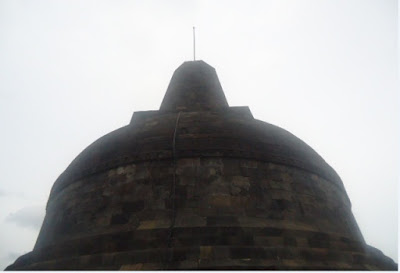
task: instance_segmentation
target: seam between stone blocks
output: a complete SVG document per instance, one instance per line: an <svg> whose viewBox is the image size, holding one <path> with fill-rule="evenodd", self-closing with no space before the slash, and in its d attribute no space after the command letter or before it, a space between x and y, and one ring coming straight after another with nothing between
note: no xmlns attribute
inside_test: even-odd
<svg viewBox="0 0 400 273"><path fill-rule="evenodd" d="M173 234L173 229L175 225L176 215L176 209L175 204L176 200L175 196L176 186L176 173L177 165L176 146L176 142L177 130L181 113L181 111L179 111L177 116L175 126L172 143L173 165L173 178L170 201L171 199L172 212L171 223L169 228L169 232L167 240L167 249L171 249L172 240ZM170 250L169 253L167 263L169 263L172 261L172 250ZM168 268L168 264L167 265Z"/></svg>

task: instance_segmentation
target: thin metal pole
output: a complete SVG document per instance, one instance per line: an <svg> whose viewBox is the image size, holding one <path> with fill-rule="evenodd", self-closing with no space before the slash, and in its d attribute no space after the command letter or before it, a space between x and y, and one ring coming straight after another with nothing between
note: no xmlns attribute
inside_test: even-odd
<svg viewBox="0 0 400 273"><path fill-rule="evenodd" d="M195 27L193 27L193 54L194 62L196 58L195 57Z"/></svg>

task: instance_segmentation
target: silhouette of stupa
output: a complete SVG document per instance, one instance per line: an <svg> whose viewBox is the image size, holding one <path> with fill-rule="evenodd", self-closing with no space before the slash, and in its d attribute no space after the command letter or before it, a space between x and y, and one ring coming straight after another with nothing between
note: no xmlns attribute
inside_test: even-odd
<svg viewBox="0 0 400 273"><path fill-rule="evenodd" d="M312 148L290 133L276 126L254 119L248 107L229 107L214 68L202 61L184 62L175 72L158 111L134 112L130 124L102 137L85 149L58 178L51 191L43 224L33 251L18 258L7 270L64 269L68 270L167 269L346 269L396 270L398 265L378 250L366 245L351 211L351 204L341 180L337 174Z"/></svg>

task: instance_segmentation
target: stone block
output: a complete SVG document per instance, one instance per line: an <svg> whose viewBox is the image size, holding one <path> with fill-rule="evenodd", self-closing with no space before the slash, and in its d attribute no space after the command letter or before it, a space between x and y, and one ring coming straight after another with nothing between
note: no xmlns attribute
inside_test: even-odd
<svg viewBox="0 0 400 273"><path fill-rule="evenodd" d="M230 247L220 246L214 246L213 248L213 252L212 256L213 256L215 260L221 260L229 258L230 254Z"/></svg>
<svg viewBox="0 0 400 273"><path fill-rule="evenodd" d="M240 163L239 160L233 159L224 159L223 162L223 174L226 176L237 176L241 175Z"/></svg>
<svg viewBox="0 0 400 273"><path fill-rule="evenodd" d="M304 248L309 247L308 240L307 238L300 238L302 237L298 238L300 237L296 238L296 241L297 247L302 247Z"/></svg>
<svg viewBox="0 0 400 273"><path fill-rule="evenodd" d="M251 196L232 196L231 199L231 207L232 209L237 211L237 215L240 216L242 216L241 210L245 210L246 208L253 207L255 206L254 201L254 200L249 197Z"/></svg>
<svg viewBox="0 0 400 273"><path fill-rule="evenodd" d="M278 255L278 251L276 247L264 247L265 259L270 260L276 260Z"/></svg>
<svg viewBox="0 0 400 273"><path fill-rule="evenodd" d="M219 158L201 158L200 161L201 166L210 167L210 166L213 167L222 168L222 167L224 164L225 159Z"/></svg>
<svg viewBox="0 0 400 273"><path fill-rule="evenodd" d="M110 223L110 225L120 225L125 224L129 222L129 216L125 214L121 213L120 214L116 214L112 215Z"/></svg>
<svg viewBox="0 0 400 273"><path fill-rule="evenodd" d="M186 260L187 256L186 254L187 254L188 249L184 248L174 248L172 251L172 258L171 260L175 262L178 261L182 261Z"/></svg>
<svg viewBox="0 0 400 273"><path fill-rule="evenodd" d="M230 207L232 203L232 199L231 195L227 194L214 194L208 198L208 202L209 206L213 207L218 208Z"/></svg>
<svg viewBox="0 0 400 273"><path fill-rule="evenodd" d="M267 220L254 217L238 217L239 225L242 227L264 227Z"/></svg>
<svg viewBox="0 0 400 273"><path fill-rule="evenodd" d="M145 205L145 204L144 200L139 200L135 201L128 201L122 202L122 212L128 214L136 213L143 210Z"/></svg>
<svg viewBox="0 0 400 273"><path fill-rule="evenodd" d="M159 220L155 220L141 221L138 228L137 228L138 230L149 229L169 228L170 224L170 220L168 219L157 219Z"/></svg>
<svg viewBox="0 0 400 273"><path fill-rule="evenodd" d="M182 185L190 185L194 186L196 185L198 180L196 176L188 175L181 175L177 176L177 184Z"/></svg>
<svg viewBox="0 0 400 273"><path fill-rule="evenodd" d="M269 188L274 189L284 189L284 185L283 187L284 182L276 180L268 180L268 182Z"/></svg>
<svg viewBox="0 0 400 273"><path fill-rule="evenodd" d="M136 170L134 174L134 178L135 180L148 179L150 176L150 172L148 168L141 166L139 168L139 165L136 169Z"/></svg>
<svg viewBox="0 0 400 273"><path fill-rule="evenodd" d="M211 216L207 217L207 226L231 226L238 225L239 223L237 217L231 216Z"/></svg>
<svg viewBox="0 0 400 273"><path fill-rule="evenodd" d="M213 247L211 246L200 246L200 259L204 260L207 259L212 259L213 257Z"/></svg>
<svg viewBox="0 0 400 273"><path fill-rule="evenodd" d="M231 259L240 259L247 258L251 257L251 254L248 247L236 247L234 246L230 248L230 255Z"/></svg>
<svg viewBox="0 0 400 273"><path fill-rule="evenodd" d="M124 271L138 270L142 270L143 268L143 263L137 263L135 264L126 264L120 265L122 266L118 269Z"/></svg>
<svg viewBox="0 0 400 273"><path fill-rule="evenodd" d="M250 181L248 177L238 176L233 176L231 181L232 185L237 187L243 190L248 191L250 187Z"/></svg>
<svg viewBox="0 0 400 273"><path fill-rule="evenodd" d="M162 268L163 268L163 264L159 263L144 263L141 269L141 270L152 271L158 270Z"/></svg>
<svg viewBox="0 0 400 273"><path fill-rule="evenodd" d="M180 213L178 212L176 216L175 225L177 227L199 227L204 226L207 224L207 220L206 217L204 217L191 213Z"/></svg>
<svg viewBox="0 0 400 273"><path fill-rule="evenodd" d="M290 270L292 268L299 268L304 266L304 261L295 259L281 259L281 264L282 268L284 268Z"/></svg>
<svg viewBox="0 0 400 273"><path fill-rule="evenodd" d="M289 184L293 182L293 178L291 174L288 172L282 172L282 174L281 175L283 184L289 185L291 185Z"/></svg>
<svg viewBox="0 0 400 273"><path fill-rule="evenodd" d="M190 270L197 269L198 267L198 260L183 260L185 261L180 261L180 262L176 268L176 269L181 270Z"/></svg>
<svg viewBox="0 0 400 273"><path fill-rule="evenodd" d="M297 242L295 237L284 237L284 245L287 246L292 246L296 247L297 246Z"/></svg>
<svg viewBox="0 0 400 273"><path fill-rule="evenodd" d="M282 237L274 236L270 236L272 237L268 237L268 246L272 247L273 246L283 246L284 244L284 238Z"/></svg>
<svg viewBox="0 0 400 273"><path fill-rule="evenodd" d="M320 233L318 233L316 232L311 234L312 237L308 238L308 244L310 247L317 248L329 248L330 246L330 236L325 233L318 232Z"/></svg>

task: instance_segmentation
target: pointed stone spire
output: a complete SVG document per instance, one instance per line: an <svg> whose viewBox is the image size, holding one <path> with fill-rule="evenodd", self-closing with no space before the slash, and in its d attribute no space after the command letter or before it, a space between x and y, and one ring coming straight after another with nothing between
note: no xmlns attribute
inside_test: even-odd
<svg viewBox="0 0 400 273"><path fill-rule="evenodd" d="M161 105L160 108L161 111L205 111L218 110L229 107L217 75L215 69L203 61L188 61L190 62L185 62L175 70Z"/></svg>

